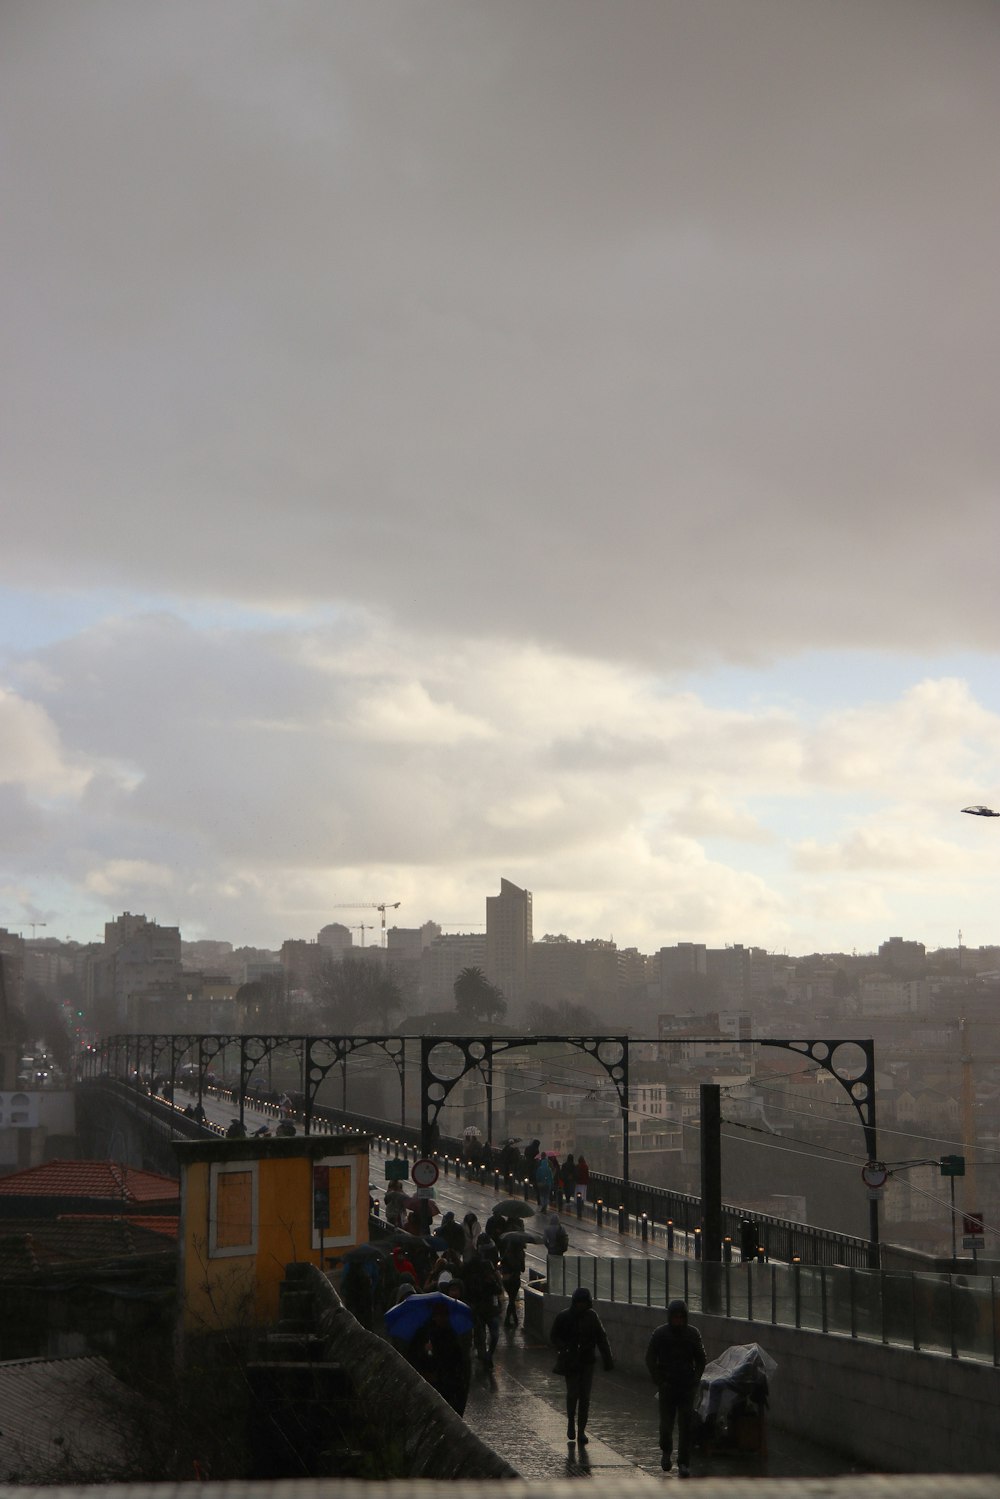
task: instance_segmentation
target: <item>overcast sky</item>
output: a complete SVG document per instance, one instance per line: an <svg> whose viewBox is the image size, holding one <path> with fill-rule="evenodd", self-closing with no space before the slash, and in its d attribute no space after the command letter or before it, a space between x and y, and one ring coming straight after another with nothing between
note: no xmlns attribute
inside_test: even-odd
<svg viewBox="0 0 1000 1499"><path fill-rule="evenodd" d="M502 875L534 890L536 930L607 936L648 951L679 940L753 943L780 950L870 949L893 933L940 945L1000 941L1000 824L958 815L967 802L1000 802L998 406L1000 394L1000 10L992 0L211 0L6 0L0 18L2 412L0 596L0 926L89 939L126 907L200 935L265 945L316 933L342 902L400 900L399 924L480 922Z"/></svg>

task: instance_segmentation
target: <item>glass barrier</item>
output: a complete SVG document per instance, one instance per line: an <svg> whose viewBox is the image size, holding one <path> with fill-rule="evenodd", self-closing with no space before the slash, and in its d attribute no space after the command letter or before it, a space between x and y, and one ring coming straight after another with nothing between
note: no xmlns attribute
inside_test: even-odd
<svg viewBox="0 0 1000 1499"><path fill-rule="evenodd" d="M570 1295L579 1284L588 1287L596 1299L665 1309L672 1299L684 1298L691 1312L760 1324L785 1326L1000 1365L1000 1312L997 1279L938 1273L871 1272L854 1268L779 1264L694 1262L685 1257L634 1260L577 1256L552 1257L548 1263L548 1288L556 1295Z"/></svg>

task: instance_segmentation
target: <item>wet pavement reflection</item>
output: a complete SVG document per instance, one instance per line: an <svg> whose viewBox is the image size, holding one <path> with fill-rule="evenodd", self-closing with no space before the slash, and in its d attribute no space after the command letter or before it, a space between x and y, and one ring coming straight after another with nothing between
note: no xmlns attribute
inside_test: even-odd
<svg viewBox="0 0 1000 1499"><path fill-rule="evenodd" d="M567 1443L563 1379L552 1372L555 1351L520 1328L503 1330L492 1374L476 1364L465 1417L467 1424L527 1479L567 1477L581 1480L595 1474L612 1477L616 1472L634 1479L645 1476L652 1483L679 1481L676 1466L670 1474L662 1474L657 1439L657 1407L652 1384L643 1377L617 1369L607 1375L598 1367L595 1377L586 1449ZM743 1476L818 1477L857 1471L840 1456L771 1427L766 1460L753 1453L730 1455L693 1453L691 1476ZM775 1399L780 1398L780 1370L775 1382Z"/></svg>

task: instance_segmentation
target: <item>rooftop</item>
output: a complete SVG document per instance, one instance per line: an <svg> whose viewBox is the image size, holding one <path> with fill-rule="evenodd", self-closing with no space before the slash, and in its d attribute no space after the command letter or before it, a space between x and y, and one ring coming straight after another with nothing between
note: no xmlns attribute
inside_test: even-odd
<svg viewBox="0 0 1000 1499"><path fill-rule="evenodd" d="M106 1199L138 1204L179 1200L180 1188L176 1179L106 1161L68 1160L55 1160L38 1166L0 1177L0 1197L26 1197Z"/></svg>

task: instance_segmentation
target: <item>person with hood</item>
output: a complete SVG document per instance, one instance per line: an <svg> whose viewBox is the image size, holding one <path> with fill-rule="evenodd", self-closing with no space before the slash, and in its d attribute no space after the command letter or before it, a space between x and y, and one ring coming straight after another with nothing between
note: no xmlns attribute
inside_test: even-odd
<svg viewBox="0 0 1000 1499"><path fill-rule="evenodd" d="M599 1351L605 1371L613 1369L613 1358L606 1332L594 1308L591 1293L586 1287L578 1287L573 1294L570 1307L557 1315L552 1324L550 1340L559 1352L555 1372L563 1373L566 1381L567 1440L585 1447L588 1443L586 1432L596 1356Z"/></svg>
<svg viewBox="0 0 1000 1499"><path fill-rule="evenodd" d="M646 1351L646 1365L659 1393L659 1444L661 1448L661 1467L665 1473L671 1469L673 1430L676 1419L678 1434L678 1474L683 1479L690 1475L690 1453L694 1414L694 1400L706 1362L706 1356L700 1332L689 1323L686 1302L675 1298L667 1307L667 1322L654 1330Z"/></svg>
<svg viewBox="0 0 1000 1499"><path fill-rule="evenodd" d="M552 1213L544 1233L543 1238L546 1251L549 1256L561 1256L565 1254L569 1246L569 1235L563 1226L557 1213Z"/></svg>
<svg viewBox="0 0 1000 1499"><path fill-rule="evenodd" d="M577 1159L576 1166L575 1195L580 1196L586 1203L588 1194L589 1178L589 1165L582 1153Z"/></svg>
<svg viewBox="0 0 1000 1499"><path fill-rule="evenodd" d="M547 1156L542 1155L535 1164L534 1180L539 1207L542 1212L547 1212L554 1185L552 1168Z"/></svg>
<svg viewBox="0 0 1000 1499"><path fill-rule="evenodd" d="M464 1270L467 1303L472 1308L475 1318L473 1337L477 1356L487 1369L493 1368L494 1355L500 1334L500 1317L504 1296L504 1290L497 1264L496 1248L488 1237L482 1234L473 1256L466 1264Z"/></svg>
<svg viewBox="0 0 1000 1499"><path fill-rule="evenodd" d="M465 1232L463 1226L456 1221L454 1211L446 1211L437 1232L447 1249L461 1258L465 1248Z"/></svg>
<svg viewBox="0 0 1000 1499"><path fill-rule="evenodd" d="M474 1257L478 1240L483 1233L483 1229L475 1212L469 1211L463 1218L462 1223L464 1238L464 1244L462 1254L463 1262L466 1263Z"/></svg>

